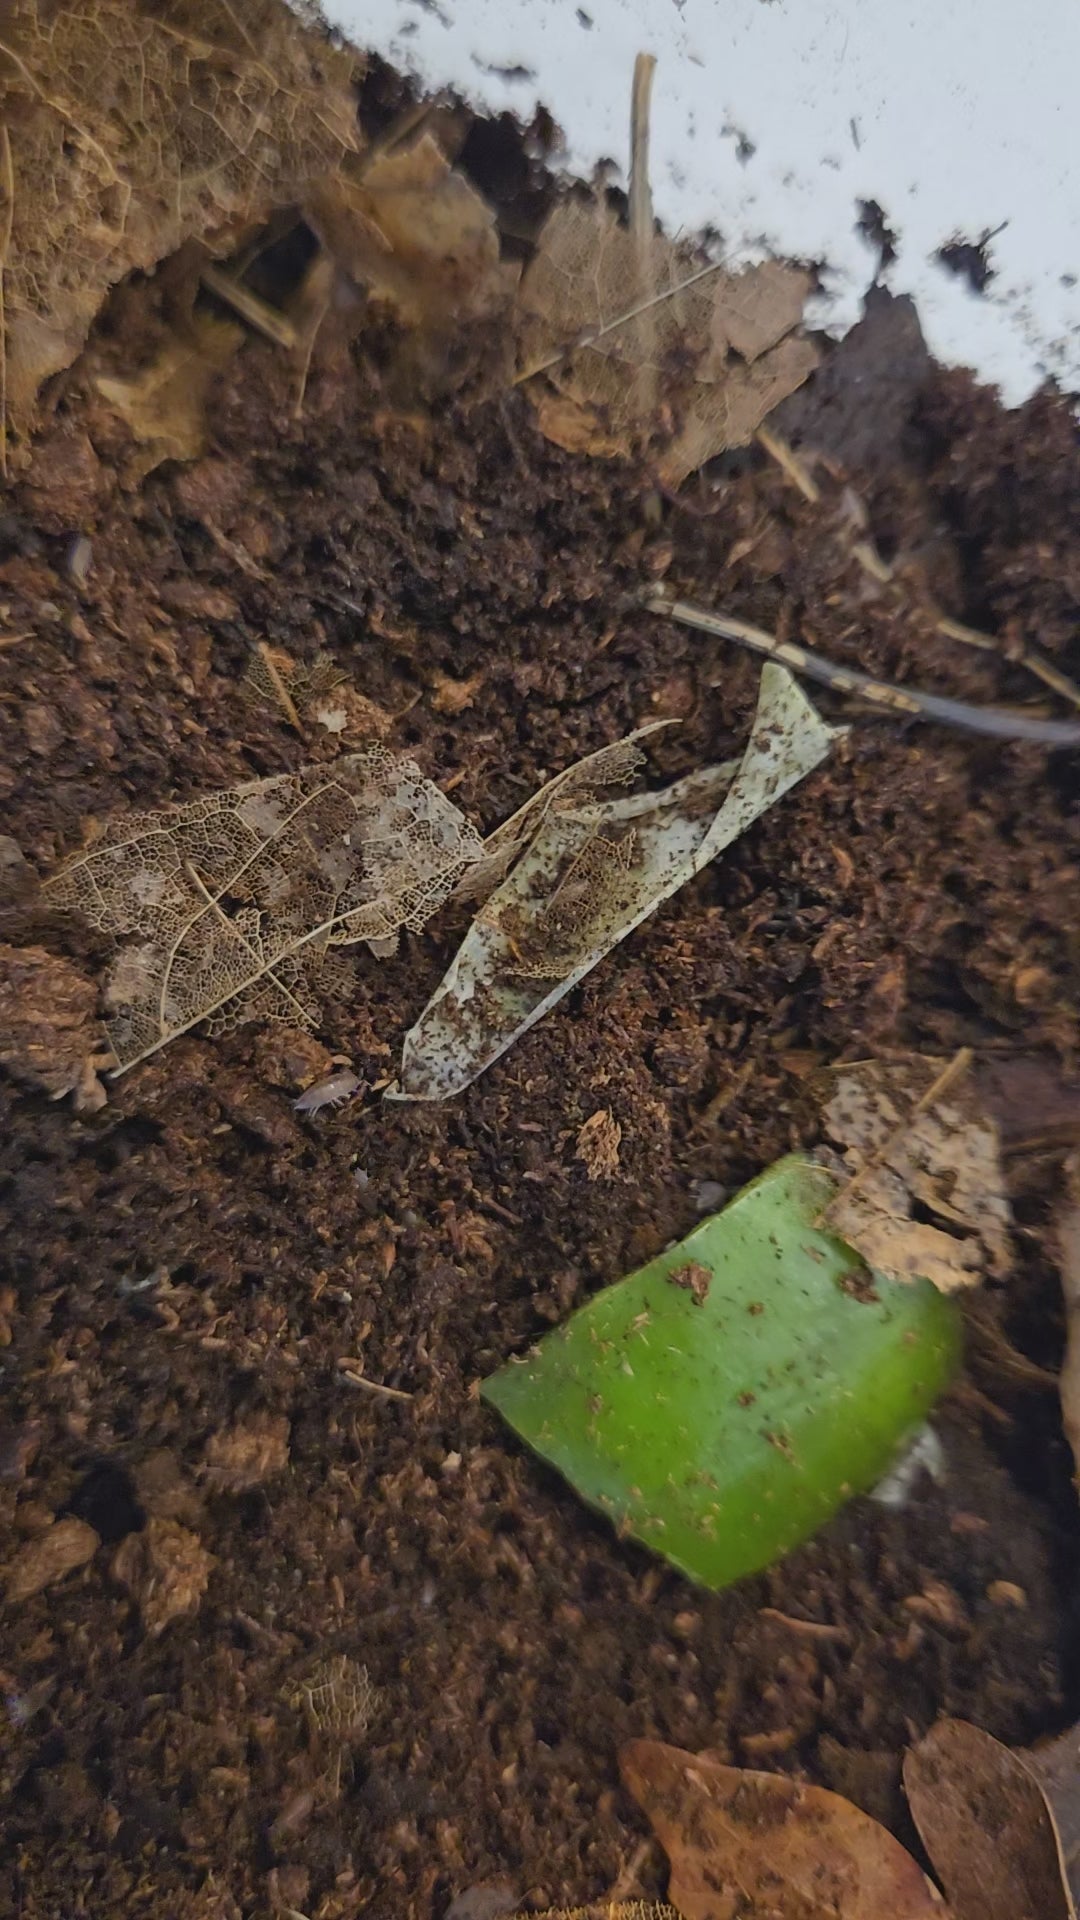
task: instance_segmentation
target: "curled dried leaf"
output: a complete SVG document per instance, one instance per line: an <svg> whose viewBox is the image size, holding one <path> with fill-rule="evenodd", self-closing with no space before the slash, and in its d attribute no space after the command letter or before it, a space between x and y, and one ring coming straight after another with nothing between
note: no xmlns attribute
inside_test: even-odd
<svg viewBox="0 0 1080 1920"><path fill-rule="evenodd" d="M1043 1789L1027 1761L979 1728L960 1720L942 1719L904 1759L904 1786L918 1830L958 1920L1076 1920L1066 1880L1058 1831Z"/></svg>

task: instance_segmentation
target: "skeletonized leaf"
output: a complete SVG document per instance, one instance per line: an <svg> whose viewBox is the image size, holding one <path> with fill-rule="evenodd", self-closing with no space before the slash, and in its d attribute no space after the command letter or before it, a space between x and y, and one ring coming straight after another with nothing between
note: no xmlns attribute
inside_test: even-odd
<svg viewBox="0 0 1080 1920"><path fill-rule="evenodd" d="M771 663L764 668L754 728L742 761L699 770L660 792L585 806L548 805L528 849L479 914L442 983L406 1039L398 1098L439 1100L459 1092L570 991L603 956L822 760L839 734L823 722L786 670Z"/></svg>
<svg viewBox="0 0 1080 1920"><path fill-rule="evenodd" d="M316 1015L307 974L331 946L390 939L403 925L417 929L443 904L466 866L481 854L480 839L455 806L407 760L377 747L332 762L203 796L184 805L119 818L87 852L75 856L46 883L46 898L126 943L120 950L106 989L111 1042L122 1070L204 1019L213 1017L219 1028L253 1018L275 1018L309 1026Z"/></svg>
<svg viewBox="0 0 1080 1920"><path fill-rule="evenodd" d="M932 1059L906 1062L869 1062L841 1069L823 1114L830 1135L843 1147L847 1170L855 1177L849 1194L842 1190L829 1211L829 1222L872 1266L896 1278L927 1277L943 1291L977 1283L987 1275L1004 1275L1010 1264L1008 1233L1010 1220L996 1126L980 1109L968 1083L952 1088L922 1111L914 1111L943 1063Z"/></svg>
<svg viewBox="0 0 1080 1920"><path fill-rule="evenodd" d="M540 235L535 257L524 275L518 301L518 350L520 377L541 368L545 379L529 383L539 425L547 437L569 450L606 456L653 450L662 478L674 485L724 448L747 443L768 412L806 379L818 362L817 348L797 331L812 280L806 272L772 261L737 274L718 270L700 278L700 264L661 234L653 234L645 277L657 298L645 311L625 317L640 304L641 260L638 247L607 201L574 199L554 209ZM664 407L660 417L651 398L657 392Z"/></svg>
<svg viewBox="0 0 1080 1920"><path fill-rule="evenodd" d="M669 1896L684 1920L949 1920L945 1908L915 1861L882 1826L837 1794L776 1775L736 1768L650 1740L637 1740L621 1750L620 1767L625 1785L646 1813L671 1862Z"/></svg>
<svg viewBox="0 0 1080 1920"><path fill-rule="evenodd" d="M1027 1761L979 1728L960 1720L942 1719L904 1759L904 1786L919 1833L947 1894L957 1920L1076 1920L1065 1876L1059 1836L1043 1789Z"/></svg>

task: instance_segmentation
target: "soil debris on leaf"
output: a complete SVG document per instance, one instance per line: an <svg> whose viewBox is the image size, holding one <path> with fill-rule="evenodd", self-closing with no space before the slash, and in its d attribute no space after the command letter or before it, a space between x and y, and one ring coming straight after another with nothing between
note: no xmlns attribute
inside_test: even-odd
<svg viewBox="0 0 1080 1920"><path fill-rule="evenodd" d="M652 1740L635 1740L620 1751L620 1768L624 1784L646 1814L670 1860L670 1900L685 1920L842 1920L950 1920L942 1902L915 1861L886 1829L838 1794L781 1776L732 1767Z"/></svg>
<svg viewBox="0 0 1080 1920"><path fill-rule="evenodd" d="M945 1292L1007 1273L1011 1260L1010 1219L997 1129L966 1084L951 1084L938 1099L929 1097L944 1064L939 1060L868 1062L838 1069L822 1113L829 1135L842 1149L848 1180L828 1209L828 1222L876 1269L898 1279L924 1276Z"/></svg>
<svg viewBox="0 0 1080 1920"><path fill-rule="evenodd" d="M904 1786L918 1831L950 1902L956 1920L1075 1920L1075 1911L1065 1875L1060 1839L1046 1792L1027 1761L980 1728L958 1719L942 1719L904 1758Z"/></svg>
<svg viewBox="0 0 1080 1920"><path fill-rule="evenodd" d="M654 232L646 271L653 292L644 312L630 294L641 282L640 246L608 201L571 199L553 211L539 237L537 251L522 280L517 313L518 378L525 381L542 433L569 452L652 459L664 481L673 487L724 449L746 444L768 412L807 378L819 361L818 349L798 331L812 276L774 261L736 274L704 268L692 253ZM643 405L642 366L650 367L661 406Z"/></svg>
<svg viewBox="0 0 1080 1920"><path fill-rule="evenodd" d="M487 900L445 978L405 1040L398 1097L441 1100L460 1092L578 984L606 954L826 758L842 732L827 726L784 669L769 665L763 670L752 733L741 760L698 770L660 792L572 806L568 783L555 795L553 782L533 799L540 825L529 807L487 842L476 875L497 871L501 859L513 857L520 831L534 835L510 875ZM618 778L634 764L620 759Z"/></svg>

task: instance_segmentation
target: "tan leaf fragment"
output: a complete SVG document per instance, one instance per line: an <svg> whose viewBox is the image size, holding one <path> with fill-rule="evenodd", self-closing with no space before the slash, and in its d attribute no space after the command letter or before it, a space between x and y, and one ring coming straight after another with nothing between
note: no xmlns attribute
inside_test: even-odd
<svg viewBox="0 0 1080 1920"><path fill-rule="evenodd" d="M381 1705L382 1695L371 1681L366 1667L344 1653L320 1658L286 1688L284 1696L288 1705L304 1713L313 1732L332 1746L347 1747L360 1742Z"/></svg>
<svg viewBox="0 0 1080 1920"><path fill-rule="evenodd" d="M496 217L465 177L452 167L431 135L424 132L414 141L314 183L304 202L305 215L342 270L353 280L390 302L408 325L443 332L450 323L458 324L497 312L508 304L517 282L517 268L501 261Z"/></svg>
<svg viewBox="0 0 1080 1920"><path fill-rule="evenodd" d="M522 279L517 308L519 378L527 378L541 432L566 449L603 456L649 454L665 482L674 486L715 454L748 441L769 411L809 376L821 357L813 343L798 331L812 278L803 270L772 261L737 273L701 269L700 261L661 234L654 234L646 275L655 295L646 312L634 312L641 273L639 250L613 208L603 199L569 199L552 213L539 236L536 255ZM646 409L642 398L655 389L660 406ZM653 373L651 382L640 381L643 365Z"/></svg>
<svg viewBox="0 0 1080 1920"><path fill-rule="evenodd" d="M948 1920L948 1913L918 1865L885 1828L837 1794L777 1775L735 1768L650 1740L637 1740L622 1749L619 1758L623 1782L645 1812L670 1860L669 1899L685 1920L886 1920Z"/></svg>
<svg viewBox="0 0 1080 1920"><path fill-rule="evenodd" d="M40 383L75 359L109 288L135 269L148 270L193 238L221 255L274 207L294 204L312 179L331 171L361 146L352 81L361 57L334 49L321 32L304 27L280 0L250 0L239 10L228 0L165 0L151 9L137 0L76 0L59 8L41 0L13 0L0 24L0 122L6 124L4 189L0 196L11 224L3 271L8 424L21 434L31 425Z"/></svg>
<svg viewBox="0 0 1080 1920"><path fill-rule="evenodd" d="M134 1596L146 1631L156 1638L172 1620L196 1613L215 1563L214 1556L204 1549L198 1535L175 1520L152 1517L141 1532L129 1534L114 1553L111 1569L114 1578Z"/></svg>
<svg viewBox="0 0 1080 1920"><path fill-rule="evenodd" d="M290 1423L287 1417L257 1412L246 1420L212 1435L207 1443L204 1456L204 1471L207 1484L213 1491L242 1492L260 1484L286 1468L289 1458Z"/></svg>
<svg viewBox="0 0 1080 1920"><path fill-rule="evenodd" d="M246 687L264 701L279 708L287 722L303 735L323 733L350 745L383 740L392 728L394 716L354 687L331 655L319 652L310 662L299 661L285 650L262 643L253 652L245 674Z"/></svg>
<svg viewBox="0 0 1080 1920"><path fill-rule="evenodd" d="M576 1144L576 1158L585 1165L588 1179L592 1182L605 1178L613 1178L619 1170L619 1149L622 1137L622 1128L610 1109L602 1109L593 1113L582 1125L578 1132Z"/></svg>
<svg viewBox="0 0 1080 1920"><path fill-rule="evenodd" d="M1067 1881L1074 1904L1080 1899L1080 1728L1073 1726L1055 1739L1025 1752L1020 1756L1039 1781L1048 1801L1060 1843Z"/></svg>
<svg viewBox="0 0 1080 1920"><path fill-rule="evenodd" d="M0 1065L18 1080L57 1099L72 1092L77 1112L97 1112L105 1103L105 1093L96 1072L109 1058L96 1017L98 991L70 962L39 947L19 948L0 944Z"/></svg>
<svg viewBox="0 0 1080 1920"><path fill-rule="evenodd" d="M18 1602L25 1600L53 1585L69 1573L88 1563L100 1544L99 1536L89 1524L74 1516L67 1516L58 1520L19 1549L6 1571L6 1588L9 1601Z"/></svg>
<svg viewBox="0 0 1080 1920"><path fill-rule="evenodd" d="M184 337L172 334L149 365L128 380L99 375L94 384L102 398L121 416L142 451L129 467L129 479L138 482L165 460L190 461L200 457L206 446L206 409L212 383L244 341L244 331L239 326L200 314L192 318Z"/></svg>
<svg viewBox="0 0 1080 1920"><path fill-rule="evenodd" d="M1028 1761L979 1728L960 1720L942 1719L904 1759L904 1785L918 1831L950 1901L956 1920L1075 1920L1075 1911L1066 1881L1060 1840L1048 1800Z"/></svg>
<svg viewBox="0 0 1080 1920"><path fill-rule="evenodd" d="M969 1085L954 1086L924 1112L913 1112L944 1063L936 1059L907 1062L869 1062L839 1069L822 1116L830 1136L842 1147L845 1171L854 1179L849 1193L842 1188L828 1210L828 1223L873 1267L893 1278L925 1277L945 1292L1008 1272L1011 1261L1009 1241L1010 1210L1005 1192L997 1127L979 1108ZM916 1211L933 1213L933 1223L916 1217Z"/></svg>

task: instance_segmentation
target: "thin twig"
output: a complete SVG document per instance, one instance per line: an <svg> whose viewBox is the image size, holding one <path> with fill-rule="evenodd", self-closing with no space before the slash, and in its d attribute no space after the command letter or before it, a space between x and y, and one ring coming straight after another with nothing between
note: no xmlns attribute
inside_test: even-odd
<svg viewBox="0 0 1080 1920"><path fill-rule="evenodd" d="M201 270L200 279L203 287L232 309L250 326L278 345L291 351L297 344L296 328L290 319L244 284L242 280L209 262Z"/></svg>
<svg viewBox="0 0 1080 1920"><path fill-rule="evenodd" d="M598 329L572 341L516 375L511 384L517 386L547 371L575 353L594 347L599 341L649 310L675 297L710 276L724 270L724 262L714 262L703 267L675 285L656 294L646 301L635 305Z"/></svg>
<svg viewBox="0 0 1080 1920"><path fill-rule="evenodd" d="M637 341L635 382L640 412L648 418L655 409L657 393L655 307L649 304L655 291L653 276L653 216L649 177L649 120L651 93L656 61L653 55L639 52L635 61L632 91L630 140L629 227L634 259L635 289L643 310Z"/></svg>
<svg viewBox="0 0 1080 1920"><path fill-rule="evenodd" d="M758 1609L759 1617L774 1621L805 1637L825 1641L847 1641L849 1637L847 1629L839 1625L814 1621L791 1615L773 1607L768 1606Z"/></svg>
<svg viewBox="0 0 1080 1920"><path fill-rule="evenodd" d="M749 623L702 608L693 603L669 598L664 588L652 586L643 591L641 602L648 610L710 635L733 640L841 694L858 697L874 708L893 715L937 721L952 728L1006 740L1035 742L1050 747L1080 747L1080 721L1059 721L1030 717L1004 709L976 706L939 695L876 680L858 670L839 666L793 642L785 641Z"/></svg>
<svg viewBox="0 0 1080 1920"><path fill-rule="evenodd" d="M820 1215L819 1224L824 1224L838 1205L847 1203L851 1197L879 1167L896 1145L907 1134L918 1117L936 1104L969 1069L973 1059L973 1050L963 1046L936 1077L931 1085L915 1102L908 1113L886 1136L876 1149L871 1152L847 1181L841 1186Z"/></svg>
<svg viewBox="0 0 1080 1920"><path fill-rule="evenodd" d="M941 613L936 607L931 607L931 616L935 631L942 636L981 651L994 653L1024 667L1045 685L1080 709L1080 687L1036 649L1021 646L1015 649L1006 643ZM804 463L785 439L762 426L754 437L808 502L816 505L821 499L820 491ZM895 570L883 560L871 540L847 542L849 552L867 575L883 586L896 581Z"/></svg>
<svg viewBox="0 0 1080 1920"><path fill-rule="evenodd" d="M342 1376L349 1384L379 1396L401 1402L412 1402L414 1394L376 1382L344 1365L339 1362L339 1370Z"/></svg>
<svg viewBox="0 0 1080 1920"><path fill-rule="evenodd" d="M10 134L7 124L0 126L0 191L3 197L3 212L0 221L0 473L6 481L8 472L7 453L7 377L5 276L13 229L15 194L14 171Z"/></svg>
<svg viewBox="0 0 1080 1920"><path fill-rule="evenodd" d="M782 470L791 482L810 504L817 504L821 497L820 490L807 469L787 442L767 428L763 426L758 428L756 435L758 442Z"/></svg>

